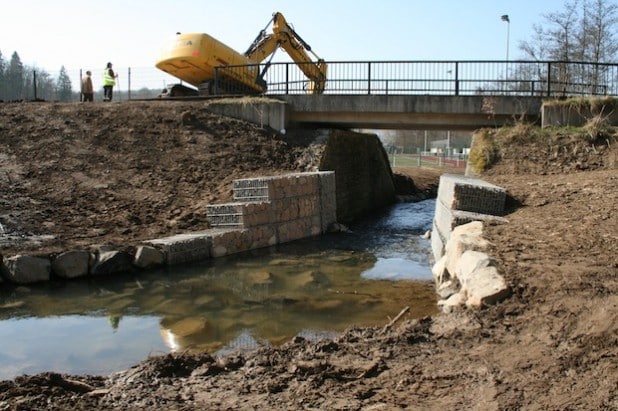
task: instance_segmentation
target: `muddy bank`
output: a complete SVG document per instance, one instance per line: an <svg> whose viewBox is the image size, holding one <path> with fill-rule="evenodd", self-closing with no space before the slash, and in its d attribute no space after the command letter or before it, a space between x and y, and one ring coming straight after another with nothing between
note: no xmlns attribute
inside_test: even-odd
<svg viewBox="0 0 618 411"><path fill-rule="evenodd" d="M618 173L615 167L616 144L596 147L589 143L573 148L563 141L557 150L544 143L532 148L528 140L525 145L512 146L483 178L508 190L507 224L486 226L484 235L492 242L490 254L498 259L500 268L514 294L499 304L477 312L462 310L419 320L408 320L405 315L392 323L386 318L382 327L352 328L336 340L313 343L298 338L280 347L264 348L249 355L214 358L207 354L154 356L122 373L104 377L43 374L0 382L0 409L139 409L152 408L192 410L205 409L390 409L618 409L618 217ZM161 187L175 186L176 180L161 180ZM37 176L36 168L23 175ZM166 208L165 219L175 216ZM101 208L108 203L102 197Z"/></svg>

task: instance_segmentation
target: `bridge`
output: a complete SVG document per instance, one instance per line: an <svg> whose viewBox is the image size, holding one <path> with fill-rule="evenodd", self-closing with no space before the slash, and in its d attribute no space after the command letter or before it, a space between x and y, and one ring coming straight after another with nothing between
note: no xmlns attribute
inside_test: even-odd
<svg viewBox="0 0 618 411"><path fill-rule="evenodd" d="M255 65L269 86L265 96L284 102L285 108L274 106L268 109L268 117L283 116L275 122L283 128L291 124L300 126L389 129L427 129L472 130L484 127L500 126L522 120L534 123L539 121L543 100L572 97L608 97L618 95L618 63L604 63L549 61L388 61L328 62L328 77L323 94L310 94L310 84L297 63L272 63ZM247 66L217 67L213 92L217 95L218 81L234 70L246 70Z"/></svg>

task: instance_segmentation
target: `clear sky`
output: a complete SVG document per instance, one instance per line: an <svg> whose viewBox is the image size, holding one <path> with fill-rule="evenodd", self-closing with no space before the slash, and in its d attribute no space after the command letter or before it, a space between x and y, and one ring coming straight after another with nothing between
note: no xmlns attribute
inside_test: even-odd
<svg viewBox="0 0 618 411"><path fill-rule="evenodd" d="M507 29L509 33L509 59L521 57L517 46L521 40L531 40L533 23L544 23L542 14L564 10L565 0L246 0L106 0L102 1L72 0L2 0L0 15L0 50L7 61L16 50L23 63L56 72L63 64L67 69L102 69L109 60L117 67L153 67L164 39L177 32L203 32L211 35L241 53L245 51L260 30L264 28L275 10L281 12L318 56L328 61L379 60L448 60L505 59L507 49ZM500 20L503 14L509 15L510 23ZM278 53L276 61L284 60L285 53Z"/></svg>

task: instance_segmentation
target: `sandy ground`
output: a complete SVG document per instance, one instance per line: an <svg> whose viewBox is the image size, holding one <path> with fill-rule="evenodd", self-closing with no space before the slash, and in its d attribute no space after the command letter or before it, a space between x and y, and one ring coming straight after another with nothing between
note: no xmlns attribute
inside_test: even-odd
<svg viewBox="0 0 618 411"><path fill-rule="evenodd" d="M298 338L280 347L261 349L251 354L215 359L206 354L152 357L124 372L108 376L72 376L47 373L0 382L0 410L35 409L273 409L392 410L396 409L485 410L618 410L618 174L615 143L604 149L594 147L594 161L566 148L541 160L527 158L530 148L511 151L483 178L508 190L507 224L488 225L485 232L501 272L514 290L511 298L480 311L461 310L418 320L403 319L374 328L352 328L336 340L313 343ZM25 244L5 246L0 252L33 251L46 252L80 242L97 233L102 242L150 237L202 224L205 203L227 199L230 179L257 173L266 174L306 168L306 141L290 142L241 122L226 120L190 106L166 107L121 103L91 107L72 105L0 105L0 222L11 231L37 234L36 227L41 225L58 236L59 241L36 248ZM435 187L439 173L413 168L396 171L417 178L418 186ZM196 202L192 190L212 193Z"/></svg>

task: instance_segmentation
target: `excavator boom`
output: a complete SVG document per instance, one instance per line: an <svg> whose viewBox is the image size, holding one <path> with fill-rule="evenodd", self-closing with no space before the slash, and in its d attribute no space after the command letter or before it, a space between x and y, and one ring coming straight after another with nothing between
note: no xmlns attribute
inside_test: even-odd
<svg viewBox="0 0 618 411"><path fill-rule="evenodd" d="M313 93L321 93L324 91L326 79L326 63L321 59L312 51L310 46L301 38L289 24L281 13L275 12L271 20L273 28L272 34L267 35L265 30L262 30L252 45L245 54L250 59L261 62L265 60L268 56L272 56L279 47L283 48L306 76L310 80L309 91ZM315 63L308 53L311 53L317 61Z"/></svg>

